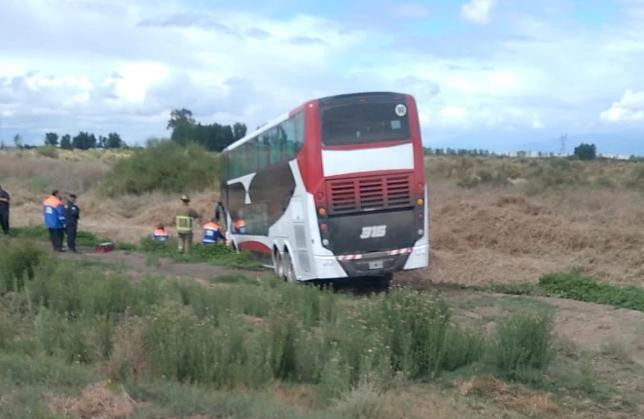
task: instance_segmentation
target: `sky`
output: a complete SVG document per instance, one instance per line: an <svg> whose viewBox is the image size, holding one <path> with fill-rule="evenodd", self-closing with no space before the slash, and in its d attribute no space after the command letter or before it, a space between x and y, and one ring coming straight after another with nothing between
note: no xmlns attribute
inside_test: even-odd
<svg viewBox="0 0 644 419"><path fill-rule="evenodd" d="M200 123L246 123L251 129L311 99L337 94L364 91L393 91L413 94L418 102L424 145L431 147L476 148L498 151L561 151L563 134L567 153L581 142L595 143L601 153L644 154L644 0L402 0L308 1L286 0L259 1L177 0L1 0L0 5L0 139L9 145L18 133L26 143L41 144L46 132L71 133L86 131L104 135L116 131L130 144L144 144L148 138L169 136L166 126L171 109L188 108Z"/></svg>

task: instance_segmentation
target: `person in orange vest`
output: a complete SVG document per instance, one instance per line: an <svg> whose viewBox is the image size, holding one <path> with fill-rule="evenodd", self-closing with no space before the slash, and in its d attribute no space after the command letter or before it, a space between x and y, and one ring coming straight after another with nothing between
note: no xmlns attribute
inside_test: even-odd
<svg viewBox="0 0 644 419"><path fill-rule="evenodd" d="M153 240L158 241L167 241L169 237L167 230L165 228L164 224L159 224L154 231L152 236Z"/></svg>
<svg viewBox="0 0 644 419"><path fill-rule="evenodd" d="M233 223L233 231L236 233L241 234L245 234L246 232L246 223L244 219L242 218L237 218Z"/></svg>
<svg viewBox="0 0 644 419"><path fill-rule="evenodd" d="M216 221L214 217L212 220L207 223L203 226L203 234L202 245L206 246L217 243L219 241L225 241L225 236L220 225Z"/></svg>
<svg viewBox="0 0 644 419"><path fill-rule="evenodd" d="M51 195L46 198L43 202L43 210L44 222L49 231L51 241L54 251L61 252L63 251L64 230L66 226L65 211L64 205L58 196L58 191L54 190Z"/></svg>

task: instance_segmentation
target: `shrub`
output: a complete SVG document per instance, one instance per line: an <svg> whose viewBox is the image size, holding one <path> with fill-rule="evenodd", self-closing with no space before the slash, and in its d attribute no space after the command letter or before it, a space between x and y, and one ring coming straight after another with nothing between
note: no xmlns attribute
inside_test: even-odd
<svg viewBox="0 0 644 419"><path fill-rule="evenodd" d="M547 313L533 314L516 314L502 321L497 327L497 333L496 340L492 346L492 355L494 364L501 375L510 379L521 379L525 377L532 371L546 369L551 359L553 353L552 346L552 336L553 322L552 315Z"/></svg>
<svg viewBox="0 0 644 419"><path fill-rule="evenodd" d="M184 147L169 141L163 141L142 150L136 151L131 157L122 159L116 162L103 184L103 190L110 196L118 196L126 194L139 194L159 190L165 192L188 192L203 189L213 184L217 178L218 168L218 158L204 149L193 144Z"/></svg>
<svg viewBox="0 0 644 419"><path fill-rule="evenodd" d="M0 244L0 294L13 291L21 291L25 284L25 279L30 280L34 278L34 272L36 267L44 259L44 252L36 247L31 242L11 242L2 240Z"/></svg>
<svg viewBox="0 0 644 419"><path fill-rule="evenodd" d="M56 159L59 155L58 150L55 146L51 145L46 145L48 146L37 147L35 150L38 154L42 156Z"/></svg>

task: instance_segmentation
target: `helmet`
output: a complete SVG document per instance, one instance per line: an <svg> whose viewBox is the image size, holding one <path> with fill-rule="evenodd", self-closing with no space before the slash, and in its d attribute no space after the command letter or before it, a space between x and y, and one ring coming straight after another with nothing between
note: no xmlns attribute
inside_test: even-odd
<svg viewBox="0 0 644 419"><path fill-rule="evenodd" d="M185 202L189 202L190 200L190 199L187 195L183 194L185 195L182 195L181 200Z"/></svg>

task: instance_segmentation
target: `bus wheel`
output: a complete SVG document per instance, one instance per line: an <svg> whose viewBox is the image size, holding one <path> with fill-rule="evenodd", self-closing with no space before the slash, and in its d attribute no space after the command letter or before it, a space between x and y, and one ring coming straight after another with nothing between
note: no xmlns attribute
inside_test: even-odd
<svg viewBox="0 0 644 419"><path fill-rule="evenodd" d="M279 278L283 278L283 268L282 259L280 255L279 251L275 250L273 253L273 267L275 275Z"/></svg>
<svg viewBox="0 0 644 419"><path fill-rule="evenodd" d="M289 253L285 252L282 259L283 271L283 277L285 281L290 282L295 282L295 274L293 265L291 257Z"/></svg>
<svg viewBox="0 0 644 419"><path fill-rule="evenodd" d="M383 290L387 290L390 288L392 279L393 279L393 275L394 274L390 273L389 274L385 274L384 276L378 278L376 285L377 288Z"/></svg>

